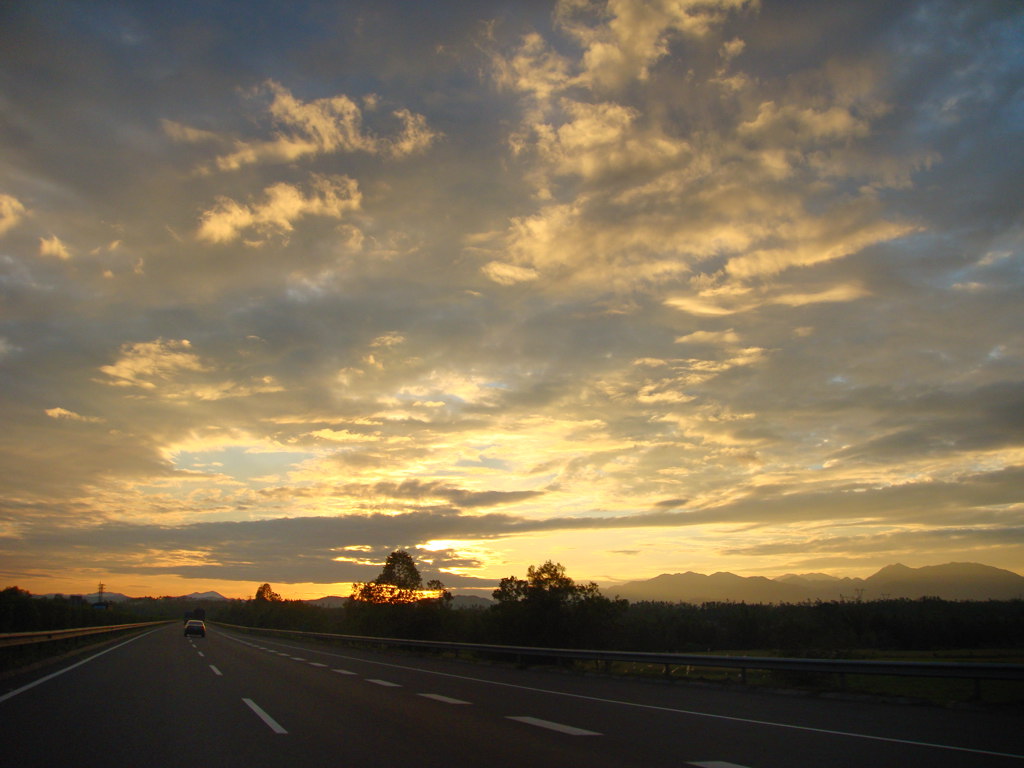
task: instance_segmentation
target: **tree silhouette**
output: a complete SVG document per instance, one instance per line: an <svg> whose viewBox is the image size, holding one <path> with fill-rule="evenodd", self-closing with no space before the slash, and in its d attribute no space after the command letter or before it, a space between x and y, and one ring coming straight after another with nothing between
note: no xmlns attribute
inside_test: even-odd
<svg viewBox="0 0 1024 768"><path fill-rule="evenodd" d="M404 550L396 550L387 557L382 571L376 580L379 583L393 585L402 589L419 590L422 586L422 578L410 554Z"/></svg>
<svg viewBox="0 0 1024 768"><path fill-rule="evenodd" d="M398 604L414 602L421 599L422 578L410 554L404 550L396 550L389 555L379 576L371 582L354 584L352 596L359 601L378 604Z"/></svg>
<svg viewBox="0 0 1024 768"><path fill-rule="evenodd" d="M437 601L443 605L450 605L454 598L451 593L439 579L432 579L427 582L425 590L437 593Z"/></svg>
<svg viewBox="0 0 1024 768"><path fill-rule="evenodd" d="M628 604L624 601L613 601L601 595L599 587L593 582L578 585L567 574L564 565L549 560L539 566L529 566L525 580L512 576L502 579L492 595L497 603L496 608L499 630L502 636L524 644L558 646L592 647L600 643L607 630L625 610Z"/></svg>
<svg viewBox="0 0 1024 768"><path fill-rule="evenodd" d="M268 583L264 583L257 589L254 600L258 602L281 602L283 599L280 594L275 592Z"/></svg>

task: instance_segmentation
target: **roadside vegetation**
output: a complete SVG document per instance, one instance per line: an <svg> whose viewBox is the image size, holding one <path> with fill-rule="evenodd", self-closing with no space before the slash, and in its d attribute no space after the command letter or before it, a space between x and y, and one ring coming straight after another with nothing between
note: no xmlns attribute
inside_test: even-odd
<svg viewBox="0 0 1024 768"><path fill-rule="evenodd" d="M1024 600L954 601L930 598L871 601L822 601L776 605L717 602L701 604L627 601L603 595L595 583L576 583L560 564L549 561L529 568L524 579L513 575L501 580L489 607L458 608L446 586L436 581L424 583L409 553L394 551L375 581L355 585L350 598L333 608L283 598L267 583L260 585L250 600L200 601L169 597L136 599L100 610L80 601L62 597L36 598L14 587L0 591L0 633L160 619L181 619L185 613L202 610L207 620L240 626L362 636L542 647L822 658L1024 662ZM838 687L892 695L916 695L961 698L963 683L882 680L875 678L860 680L759 673L744 681L748 684L825 690ZM680 667L669 670L618 665L600 670L721 682L733 680L735 672ZM1018 686L1000 699L1022 702Z"/></svg>
<svg viewBox="0 0 1024 768"><path fill-rule="evenodd" d="M351 596L335 608L282 598L268 583L258 586L252 599L207 601L167 597L139 598L98 608L77 597L36 597L14 586L0 591L0 632L34 631L162 619L182 619L184 614L202 608L207 619L245 626L372 636L564 648L586 648L689 653L771 649L771 654L818 657L852 657L868 651L930 653L954 650L969 652L1024 649L1024 600L954 601L931 598L866 601L819 601L791 604L629 602L603 595L595 583L576 583L560 564L549 561L529 568L525 578L511 576L501 580L489 607L456 608L450 592L438 581L423 583L411 557L401 549L390 555L379 578L356 586Z"/></svg>

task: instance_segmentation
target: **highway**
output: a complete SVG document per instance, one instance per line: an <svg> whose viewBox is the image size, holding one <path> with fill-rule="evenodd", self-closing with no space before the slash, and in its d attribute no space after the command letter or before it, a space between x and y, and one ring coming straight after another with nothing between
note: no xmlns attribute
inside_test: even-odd
<svg viewBox="0 0 1024 768"><path fill-rule="evenodd" d="M925 765L931 768L1024 767L1024 739L1019 711L960 710L569 674L341 647L236 633L211 625L206 638L184 638L180 624L170 624L106 646L103 650L39 672L5 680L0 689L0 763L14 767L101 766L105 768L204 765L216 768L276 766L336 766L434 768L661 767L734 768L877 768Z"/></svg>

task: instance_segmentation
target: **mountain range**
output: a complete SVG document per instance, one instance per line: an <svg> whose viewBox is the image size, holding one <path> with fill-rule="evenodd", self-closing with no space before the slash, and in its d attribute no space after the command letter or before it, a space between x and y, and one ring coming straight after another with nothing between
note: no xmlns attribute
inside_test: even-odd
<svg viewBox="0 0 1024 768"><path fill-rule="evenodd" d="M837 577L820 573L788 574L772 579L757 576L743 577L727 572L719 572L709 575L692 572L659 575L650 579L602 586L603 595L623 598L632 602L649 601L699 603L710 602L797 603L808 601L910 599L937 597L948 600L997 600L1024 599L1024 577L1011 571L977 563L949 563L940 565L913 568L900 564L886 566L867 578ZM455 595L453 606L458 608L485 607L494 602L482 597ZM180 596L174 599L201 601L225 601L229 599L214 590ZM325 607L337 607L348 601L345 597L327 596L304 602ZM118 593L104 592L104 601L119 602L136 599ZM99 596L95 593L82 596L88 602L95 602Z"/></svg>
<svg viewBox="0 0 1024 768"><path fill-rule="evenodd" d="M209 601L226 601L229 599L215 591L209 591L205 592L196 592L186 595L179 596L171 599L184 600ZM140 599L115 592L103 592L103 602L118 603ZM96 603L100 598L99 593L91 593L80 596L83 600L89 603ZM49 598L55 597L57 593L50 593L42 596Z"/></svg>
<svg viewBox="0 0 1024 768"><path fill-rule="evenodd" d="M878 600L904 598L937 597L950 600L1024 599L1024 577L1014 572L976 563L947 563L949 564L913 568L900 564L888 565L867 578L841 578L818 573L788 574L772 579L761 577L742 577L725 571L708 575L691 572L660 575L648 580L634 581L603 588L604 595L622 597L632 602L653 601L700 603L708 602L797 603L812 600Z"/></svg>

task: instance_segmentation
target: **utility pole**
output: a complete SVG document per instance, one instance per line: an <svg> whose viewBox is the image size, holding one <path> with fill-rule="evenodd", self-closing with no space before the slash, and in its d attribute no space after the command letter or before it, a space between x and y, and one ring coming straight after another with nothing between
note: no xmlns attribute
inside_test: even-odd
<svg viewBox="0 0 1024 768"><path fill-rule="evenodd" d="M99 609L107 609L108 605L104 599L105 593L105 585L101 582L98 586L97 597L96 602L93 603L93 607Z"/></svg>

